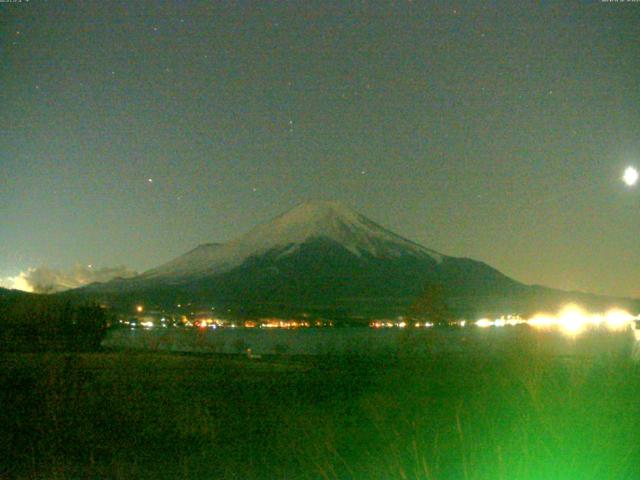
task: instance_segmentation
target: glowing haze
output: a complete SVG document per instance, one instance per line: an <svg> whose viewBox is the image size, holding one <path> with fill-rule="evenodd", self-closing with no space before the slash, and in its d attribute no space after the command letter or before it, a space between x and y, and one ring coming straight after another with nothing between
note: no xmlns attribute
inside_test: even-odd
<svg viewBox="0 0 640 480"><path fill-rule="evenodd" d="M13 277L7 277L0 279L0 287L39 293L53 293L83 286L95 282L105 282L115 278L128 278L134 276L136 272L125 267L113 267L95 268L91 265L77 265L67 270L54 269L46 267L32 268Z"/></svg>

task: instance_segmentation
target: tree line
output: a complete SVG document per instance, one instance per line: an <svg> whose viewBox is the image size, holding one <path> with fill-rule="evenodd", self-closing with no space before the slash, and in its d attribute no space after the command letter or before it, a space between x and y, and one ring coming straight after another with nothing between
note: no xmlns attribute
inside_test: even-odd
<svg viewBox="0 0 640 480"><path fill-rule="evenodd" d="M105 309L94 303L76 303L54 296L16 293L0 296L0 350L5 351L94 351L99 349L109 323L109 315Z"/></svg>

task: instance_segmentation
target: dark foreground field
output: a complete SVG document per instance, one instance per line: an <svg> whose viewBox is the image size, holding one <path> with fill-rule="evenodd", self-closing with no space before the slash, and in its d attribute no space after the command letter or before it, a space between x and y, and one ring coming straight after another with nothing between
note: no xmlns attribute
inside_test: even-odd
<svg viewBox="0 0 640 480"><path fill-rule="evenodd" d="M517 349L507 355L462 357L447 355L426 359L345 357L245 359L241 358L150 353L41 354L3 354L0 372L1 442L0 478L219 479L541 479L640 479L640 368L623 354L575 358L553 358L539 351Z"/></svg>

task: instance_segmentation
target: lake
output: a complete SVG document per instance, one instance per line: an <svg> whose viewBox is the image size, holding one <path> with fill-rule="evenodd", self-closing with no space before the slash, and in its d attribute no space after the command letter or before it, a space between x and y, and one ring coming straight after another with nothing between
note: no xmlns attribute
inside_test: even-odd
<svg viewBox="0 0 640 480"><path fill-rule="evenodd" d="M457 354L504 354L515 353L524 349L550 355L563 356L635 355L639 352L640 336L637 330L628 329L619 333L599 330L585 332L575 336L568 336L557 331L538 331L527 325L519 325L511 327L495 328L464 327L404 328L375 329L362 327L336 328L273 329L257 328L223 328L202 330L197 328L119 329L110 331L103 343L104 347L112 349L129 349L153 351L231 354L247 353L249 348L254 355L357 355L421 356L446 353Z"/></svg>

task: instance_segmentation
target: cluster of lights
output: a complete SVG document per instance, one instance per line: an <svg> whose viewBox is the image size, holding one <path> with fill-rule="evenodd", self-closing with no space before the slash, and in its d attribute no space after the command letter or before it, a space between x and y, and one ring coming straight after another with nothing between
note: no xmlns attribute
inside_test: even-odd
<svg viewBox="0 0 640 480"><path fill-rule="evenodd" d="M430 322L416 322L412 324L404 320L395 321L385 320L375 320L369 323L369 327L378 329L383 328L405 328L411 325L416 328L429 328L434 326L434 324Z"/></svg>
<svg viewBox="0 0 640 480"><path fill-rule="evenodd" d="M119 324L129 326L133 331L139 326L145 329L149 329L154 328L158 326L162 328L168 328L168 326L176 327L177 325L172 321L164 317L161 318L157 324L153 319L142 317L144 318L132 319L120 319L118 322Z"/></svg>
<svg viewBox="0 0 640 480"><path fill-rule="evenodd" d="M541 313L537 314L527 320L515 315L502 316L496 319L483 318L471 323L480 328L513 326L525 324L540 330L558 330L570 336L575 336L588 329L604 328L609 331L623 331L628 329L634 321L640 321L640 316L635 317L625 310L614 308L603 314L599 313L590 313L575 304L570 304L563 307L556 315ZM288 329L333 326L333 323L320 320L312 322L305 320L287 320L275 318L269 318L256 321L250 320L243 322L240 326L247 328L279 328ZM370 322L369 326L376 329L387 328L429 328L435 325L431 322L408 322L403 316L393 320L375 320ZM182 315L181 323L187 327L211 328L226 327L236 328L236 324L217 318L203 318L191 321ZM156 327L155 322L147 318L142 321L119 320L121 324L125 324L134 329L138 326L148 329ZM449 324L464 327L468 321L462 320ZM141 313L145 310L141 304L135 307L136 313ZM159 326L167 328L167 320L163 316Z"/></svg>
<svg viewBox="0 0 640 480"><path fill-rule="evenodd" d="M561 310L558 314L553 316L544 314L538 314L531 318L527 323L535 328L546 330L547 329L558 329L564 333L573 336L577 335L588 329L604 327L609 331L623 331L628 329L637 318L625 311L620 309L612 309L603 314L595 313L588 313L581 308L575 305L568 305Z"/></svg>
<svg viewBox="0 0 640 480"><path fill-rule="evenodd" d="M333 327L333 322L320 320L313 322L306 320L290 320L274 318L255 320L247 320L238 324L220 319L216 318L203 318L194 321L184 320L184 325L188 327L197 327L202 329L209 328L215 329L221 327L235 328L239 327L248 328L264 328L275 329L273 328L289 329L318 327Z"/></svg>
<svg viewBox="0 0 640 480"><path fill-rule="evenodd" d="M195 326L201 329L210 328L215 329L223 326L226 324L223 320L215 318L201 318L192 322L185 319L183 322L185 326L190 327Z"/></svg>
<svg viewBox="0 0 640 480"><path fill-rule="evenodd" d="M289 320L278 319L274 318L275 319L266 319L262 320L260 326L263 328L285 328L283 329L307 328L311 326L311 324L309 321Z"/></svg>
<svg viewBox="0 0 640 480"><path fill-rule="evenodd" d="M492 320L485 318L480 319L475 322L476 326L484 328L493 326L496 327L513 326L525 323L527 322L521 318L522 317L509 315L510 316L503 316L497 319ZM465 326L467 322L464 321L460 322L460 326Z"/></svg>
<svg viewBox="0 0 640 480"><path fill-rule="evenodd" d="M575 336L586 330L603 327L609 331L623 331L629 328L633 321L639 319L626 311L619 309L612 309L603 314L595 313L589 313L577 305L571 304L564 307L556 315L538 314L527 320L520 319L519 317L503 318L492 320L484 318L474 322L477 327L500 327L516 325L525 323L536 329L545 330L558 330L570 336Z"/></svg>

